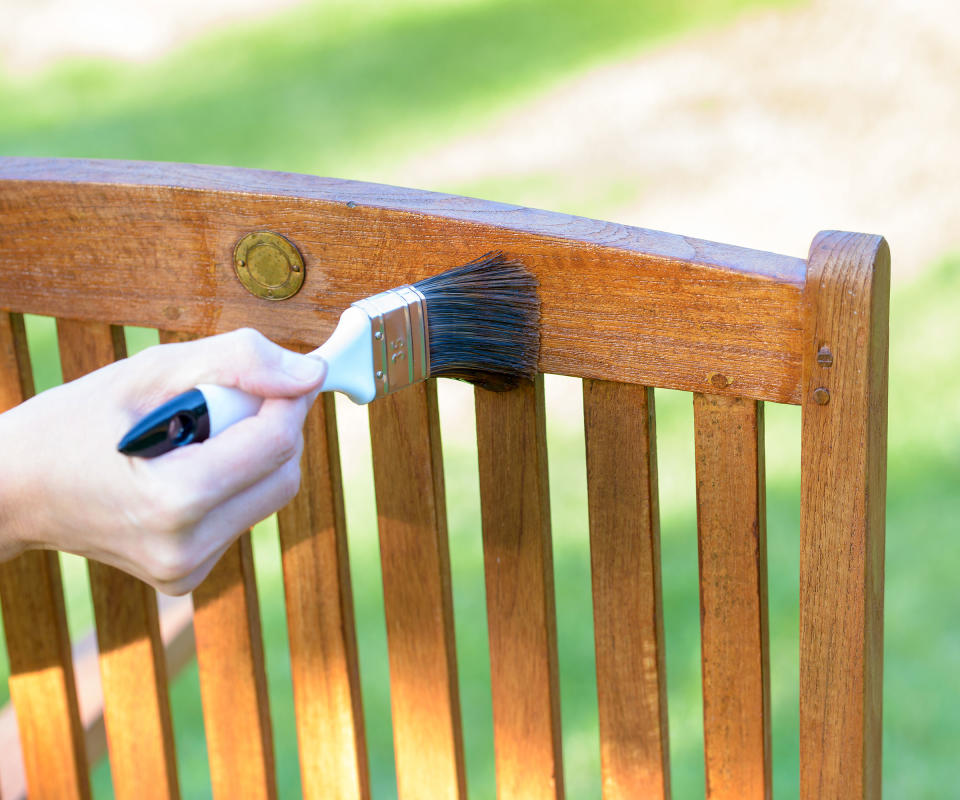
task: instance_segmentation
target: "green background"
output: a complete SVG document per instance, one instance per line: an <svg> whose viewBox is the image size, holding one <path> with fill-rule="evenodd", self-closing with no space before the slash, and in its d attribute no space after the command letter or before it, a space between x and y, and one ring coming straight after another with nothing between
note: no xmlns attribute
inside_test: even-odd
<svg viewBox="0 0 960 800"><path fill-rule="evenodd" d="M440 145L597 63L632 55L665 39L728 19L747 6L775 4L737 0L623 2L607 0L589 3L548 0L437 2L359 0L303 6L268 20L209 34L149 64L135 65L69 60L31 77L0 76L0 153L165 160L250 166L373 180L392 161ZM960 670L960 607L954 574L960 562L960 403L960 255L948 253L908 284L895 284L891 305L891 366L884 691L884 780L887 797L948 798L956 787L956 750L960 735L956 676ZM547 377L547 405L565 774L570 798L600 797L582 416L549 413L579 397L578 380ZM703 795L703 748L691 397L685 393L656 391L672 780L677 798ZM470 388L442 380L441 404L458 656L469 788L474 798L494 798L492 729L475 446L471 428L452 416ZM799 466L799 408L766 404L770 635L775 795L797 797ZM375 512L368 443L342 456L362 683L374 797L395 797L386 648ZM290 798L300 791L276 526L270 519L257 527L254 537L281 795ZM185 798L211 794L195 663L173 682L172 695L180 775ZM30 317L27 327L39 390L60 382L53 320ZM623 187L596 182L585 191L556 193L553 210L600 217L613 215ZM84 562L64 556L70 625L76 636L88 630L92 619ZM544 187L521 179L505 185L422 187L491 196L517 203L544 203ZM365 430L364 415L338 401L341 425ZM111 796L107 761L93 771L96 796ZM156 341L153 332L128 329L131 351ZM0 644L0 677L7 675L6 655ZM1 681L0 702L8 700L6 680Z"/></svg>

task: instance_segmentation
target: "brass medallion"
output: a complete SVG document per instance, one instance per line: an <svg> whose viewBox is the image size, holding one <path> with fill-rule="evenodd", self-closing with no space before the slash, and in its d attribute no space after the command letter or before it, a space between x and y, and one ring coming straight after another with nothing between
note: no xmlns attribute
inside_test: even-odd
<svg viewBox="0 0 960 800"><path fill-rule="evenodd" d="M261 231L248 234L240 239L235 248L234 257L234 267L240 282L255 296L270 300L282 300L293 296L302 287L305 271L302 258L296 247L283 236L269 231Z"/></svg>

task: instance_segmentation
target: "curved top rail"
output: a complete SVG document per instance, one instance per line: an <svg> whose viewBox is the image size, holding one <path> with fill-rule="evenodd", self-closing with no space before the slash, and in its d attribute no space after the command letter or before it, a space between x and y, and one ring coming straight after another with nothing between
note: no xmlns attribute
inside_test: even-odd
<svg viewBox="0 0 960 800"><path fill-rule="evenodd" d="M356 299L470 260L488 250L501 249L522 260L540 281L543 308L541 371L798 404L800 395L801 297L807 266L805 260L607 222L455 196L353 181L247 169L166 163L60 159L0 158L0 309L173 329L205 335L249 324L284 344L317 345L330 333L342 309ZM250 296L233 270L233 246L247 232L268 229L284 235L302 252L306 279L298 294L280 303Z"/></svg>

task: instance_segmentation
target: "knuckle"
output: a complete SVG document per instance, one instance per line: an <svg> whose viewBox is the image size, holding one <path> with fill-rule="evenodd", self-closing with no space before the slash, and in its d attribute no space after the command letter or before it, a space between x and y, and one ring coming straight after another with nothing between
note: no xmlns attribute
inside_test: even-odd
<svg viewBox="0 0 960 800"><path fill-rule="evenodd" d="M250 327L245 327L237 330L232 334L235 338L237 348L244 352L261 354L268 343L268 341L265 336L255 329Z"/></svg>
<svg viewBox="0 0 960 800"><path fill-rule="evenodd" d="M266 338L261 333L254 328L249 326L236 329L231 335L235 337L239 342L246 344L254 344L262 341Z"/></svg>
<svg viewBox="0 0 960 800"><path fill-rule="evenodd" d="M175 589L186 581L197 568L192 549L185 539L171 537L164 537L161 541L154 544L150 549L147 566L149 573L158 586L162 586L167 593L176 593L167 590Z"/></svg>
<svg viewBox="0 0 960 800"><path fill-rule="evenodd" d="M165 595L174 596L182 596L190 593L198 586L203 577L192 574L178 579L169 580L155 579L154 584L156 589Z"/></svg>
<svg viewBox="0 0 960 800"><path fill-rule="evenodd" d="M280 426L272 433L271 448L276 463L278 467L292 460L297 460L303 445L301 432L288 426Z"/></svg>
<svg viewBox="0 0 960 800"><path fill-rule="evenodd" d="M191 530L203 517L203 510L195 492L178 486L167 485L155 490L151 495L151 527L163 534L170 536L179 536Z"/></svg>
<svg viewBox="0 0 960 800"><path fill-rule="evenodd" d="M237 365L247 365L247 368L272 367L280 360L280 349L265 336L254 328L239 328L226 336L231 336L232 362Z"/></svg>
<svg viewBox="0 0 960 800"><path fill-rule="evenodd" d="M246 327L236 329L216 337L230 360L239 364L249 363L252 352L256 352L258 338L260 334L252 328Z"/></svg>

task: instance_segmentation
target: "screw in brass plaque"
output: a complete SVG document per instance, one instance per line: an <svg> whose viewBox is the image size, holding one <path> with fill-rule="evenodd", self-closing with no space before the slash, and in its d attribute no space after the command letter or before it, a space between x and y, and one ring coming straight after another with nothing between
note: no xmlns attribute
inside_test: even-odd
<svg viewBox="0 0 960 800"><path fill-rule="evenodd" d="M237 243L234 254L234 267L240 282L255 296L270 300L282 300L293 296L302 286L305 272L302 258L296 247L283 236L269 231L260 231L245 235Z"/></svg>

